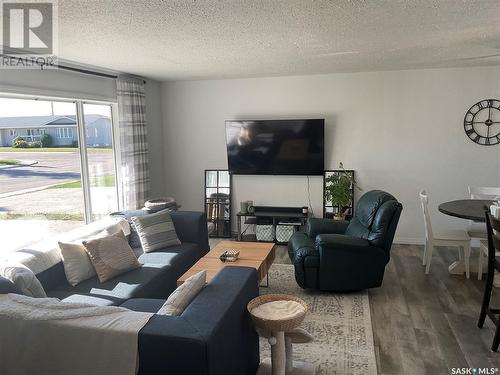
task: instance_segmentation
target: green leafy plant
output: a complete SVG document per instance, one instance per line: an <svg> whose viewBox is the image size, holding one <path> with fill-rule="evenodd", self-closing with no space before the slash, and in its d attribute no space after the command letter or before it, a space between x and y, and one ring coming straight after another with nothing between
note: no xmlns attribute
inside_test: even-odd
<svg viewBox="0 0 500 375"><path fill-rule="evenodd" d="M351 201L351 190L353 186L358 189L361 190L358 186L353 176L344 169L342 162L338 164L340 171L328 176L325 180L325 200L332 203L333 206L338 208L339 216L342 216L342 208L348 205Z"/></svg>
<svg viewBox="0 0 500 375"><path fill-rule="evenodd" d="M52 142L53 143L51 135L49 134L43 133L40 138L40 142L42 147L48 147L52 146Z"/></svg>

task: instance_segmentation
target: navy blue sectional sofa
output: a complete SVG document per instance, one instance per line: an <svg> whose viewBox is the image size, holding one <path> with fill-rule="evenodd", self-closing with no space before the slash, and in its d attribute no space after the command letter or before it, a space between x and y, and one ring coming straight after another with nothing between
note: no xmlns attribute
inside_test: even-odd
<svg viewBox="0 0 500 375"><path fill-rule="evenodd" d="M259 344L258 337L246 309L247 303L259 294L256 269L241 267L226 267L207 285L179 317L154 315L139 333L139 375L161 374L212 375L255 374L259 363ZM101 284L96 277L85 281L73 288L67 283L62 261L37 275L48 296L58 298L66 302L78 302L106 306L123 306L135 311L156 312L176 287L176 280L209 250L206 220L204 212L172 212L172 219L181 244L138 256L143 267L123 274ZM11 283L0 277L0 293L16 292Z"/></svg>
<svg viewBox="0 0 500 375"><path fill-rule="evenodd" d="M167 298L176 287L176 280L197 261L209 251L206 217L204 213L199 212L178 211L170 213L181 244L152 252L148 253L142 253L138 258L143 267L131 271L118 276L104 283L100 283L97 277L86 280L74 287L70 286L67 282L62 261L37 275L48 296L55 297L67 302L91 303L97 305L118 305L131 298ZM124 217L128 217L144 213L144 210L125 212Z"/></svg>

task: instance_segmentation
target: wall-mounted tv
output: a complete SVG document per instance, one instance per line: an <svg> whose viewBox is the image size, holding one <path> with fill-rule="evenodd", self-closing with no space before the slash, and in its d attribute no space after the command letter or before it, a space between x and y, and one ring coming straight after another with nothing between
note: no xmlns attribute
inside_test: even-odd
<svg viewBox="0 0 500 375"><path fill-rule="evenodd" d="M228 162L228 170L233 174L270 175L322 175L324 170L324 119L295 119L291 120L259 120L225 121Z"/></svg>

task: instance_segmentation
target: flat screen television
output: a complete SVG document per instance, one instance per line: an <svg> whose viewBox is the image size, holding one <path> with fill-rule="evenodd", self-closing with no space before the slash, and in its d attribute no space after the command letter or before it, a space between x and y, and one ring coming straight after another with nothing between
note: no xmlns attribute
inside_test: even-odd
<svg viewBox="0 0 500 375"><path fill-rule="evenodd" d="M291 120L261 120L225 121L228 162L228 170L233 174L270 175L322 175L324 170L324 119L295 119Z"/></svg>

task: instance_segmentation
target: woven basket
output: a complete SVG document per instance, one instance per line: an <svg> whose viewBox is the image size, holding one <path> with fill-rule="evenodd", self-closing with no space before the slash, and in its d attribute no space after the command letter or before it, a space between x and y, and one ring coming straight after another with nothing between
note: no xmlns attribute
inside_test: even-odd
<svg viewBox="0 0 500 375"><path fill-rule="evenodd" d="M255 323L258 327L273 332L286 332L291 331L301 324L305 317L308 309L307 304L301 299L292 295L280 294L269 294L265 295L259 296L250 301L246 307ZM270 320L257 317L252 314L253 309L263 304L275 301L296 301L304 307L304 311L296 316L292 318L284 320Z"/></svg>

